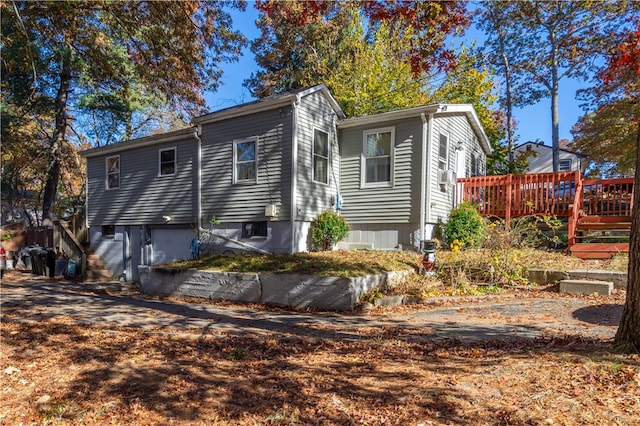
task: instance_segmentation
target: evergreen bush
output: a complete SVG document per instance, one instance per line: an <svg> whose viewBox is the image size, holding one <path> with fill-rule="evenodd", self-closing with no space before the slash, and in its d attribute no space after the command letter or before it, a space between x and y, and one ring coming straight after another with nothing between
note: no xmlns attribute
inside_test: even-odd
<svg viewBox="0 0 640 426"><path fill-rule="evenodd" d="M314 249L322 251L331 250L334 245L346 237L350 229L348 224L344 218L335 212L331 211L327 211L318 215L311 224L311 233Z"/></svg>
<svg viewBox="0 0 640 426"><path fill-rule="evenodd" d="M464 202L457 207L451 210L445 229L447 243L451 246L455 241L456 247L471 248L475 248L481 246L485 231L485 225L484 220L478 211L475 205L469 202Z"/></svg>

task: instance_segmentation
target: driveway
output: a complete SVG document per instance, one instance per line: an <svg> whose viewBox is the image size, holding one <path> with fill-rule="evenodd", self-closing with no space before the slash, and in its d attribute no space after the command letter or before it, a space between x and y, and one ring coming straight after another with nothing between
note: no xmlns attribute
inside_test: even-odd
<svg viewBox="0 0 640 426"><path fill-rule="evenodd" d="M270 334L335 339L356 340L373 333L387 332L406 335L413 339L455 339L463 341L481 341L578 335L585 339L613 339L622 311L621 297L565 296L547 292L522 292L498 296L467 298L440 298L429 303L362 313L349 313L301 312L257 306L205 303L190 303L172 300L151 299L135 293L111 291L119 285L74 283L65 281L49 281L45 278L13 271L5 275L1 289L1 305L2 321L39 321L58 318L84 325L95 325L110 329L132 327L152 332L199 336L205 334L213 335Z"/></svg>

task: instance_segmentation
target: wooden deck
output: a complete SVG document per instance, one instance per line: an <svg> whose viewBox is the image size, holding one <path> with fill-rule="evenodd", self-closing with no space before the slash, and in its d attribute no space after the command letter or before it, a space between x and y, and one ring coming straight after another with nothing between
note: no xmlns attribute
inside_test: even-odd
<svg viewBox="0 0 640 426"><path fill-rule="evenodd" d="M633 203L633 178L603 179L584 179L578 171L568 172L515 175L487 176L457 179L456 188L456 204L467 201L477 204L480 214L504 218L508 224L511 219L531 215L545 214L567 219L567 224L570 253L585 258L598 258L609 257L620 252L628 252L628 239L631 223L631 210Z"/></svg>

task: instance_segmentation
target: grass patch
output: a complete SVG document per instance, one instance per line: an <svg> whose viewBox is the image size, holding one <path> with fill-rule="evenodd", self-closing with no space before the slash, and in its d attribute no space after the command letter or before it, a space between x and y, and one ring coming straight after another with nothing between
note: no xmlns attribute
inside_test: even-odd
<svg viewBox="0 0 640 426"><path fill-rule="evenodd" d="M352 277L376 274L393 271L416 270L420 267L422 256L414 252L350 251L339 250L328 252L318 252L291 254L273 254L269 255L255 254L207 255L195 260L188 260L171 263L159 266L168 268L215 270L226 272L234 272L257 273L266 272L278 274L296 274L341 277Z"/></svg>
<svg viewBox="0 0 640 426"><path fill-rule="evenodd" d="M226 272L293 274L346 277L351 277L383 273L393 271L420 270L422 255L414 252L393 252L361 250L338 251L264 255L258 254L208 255L195 260L184 260L158 266L181 269L216 270ZM623 254L607 260L584 260L561 253L534 249L514 249L511 260L523 269L569 270L574 269L601 269L626 272L628 263L628 256ZM441 269L453 264L462 264L464 268L481 267L486 264L491 252L487 250L465 250L456 253L446 250L437 251L437 267Z"/></svg>

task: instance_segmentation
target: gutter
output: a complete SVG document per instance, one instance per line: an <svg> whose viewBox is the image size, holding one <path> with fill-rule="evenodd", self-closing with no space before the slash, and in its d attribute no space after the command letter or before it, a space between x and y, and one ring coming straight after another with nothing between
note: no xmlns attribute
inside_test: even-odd
<svg viewBox="0 0 640 426"><path fill-rule="evenodd" d="M420 248L421 241L425 239L426 204L427 180L427 163L426 159L427 153L428 127L429 129L431 114L428 122L424 112L421 113L422 125L421 156L420 192L420 227L419 229L420 241L418 241L417 247Z"/></svg>
<svg viewBox="0 0 640 426"><path fill-rule="evenodd" d="M427 121L427 130L426 143L424 148L426 152L425 164L424 164L426 171L426 192L424 209L427 209L424 222L421 224L423 228L426 222L431 222L431 199L432 177L430 170L432 163L432 155L431 142L433 138L433 123L434 113L429 113Z"/></svg>
<svg viewBox="0 0 640 426"><path fill-rule="evenodd" d="M297 240L296 237L297 234L295 225L297 202L296 196L297 190L297 171L298 167L297 162L298 138L298 107L300 100L300 96L296 94L296 98L291 102L292 108L292 162L291 177L292 175L291 184L291 210L290 215L291 225L290 254L295 253L294 246Z"/></svg>
<svg viewBox="0 0 640 426"><path fill-rule="evenodd" d="M198 230L197 235L198 240L200 236L200 230L202 227L202 163L202 141L200 136L202 135L202 129L201 125L197 125L194 130L195 130L193 136L197 139L198 143L197 148L197 185L196 189L197 205L197 228Z"/></svg>

